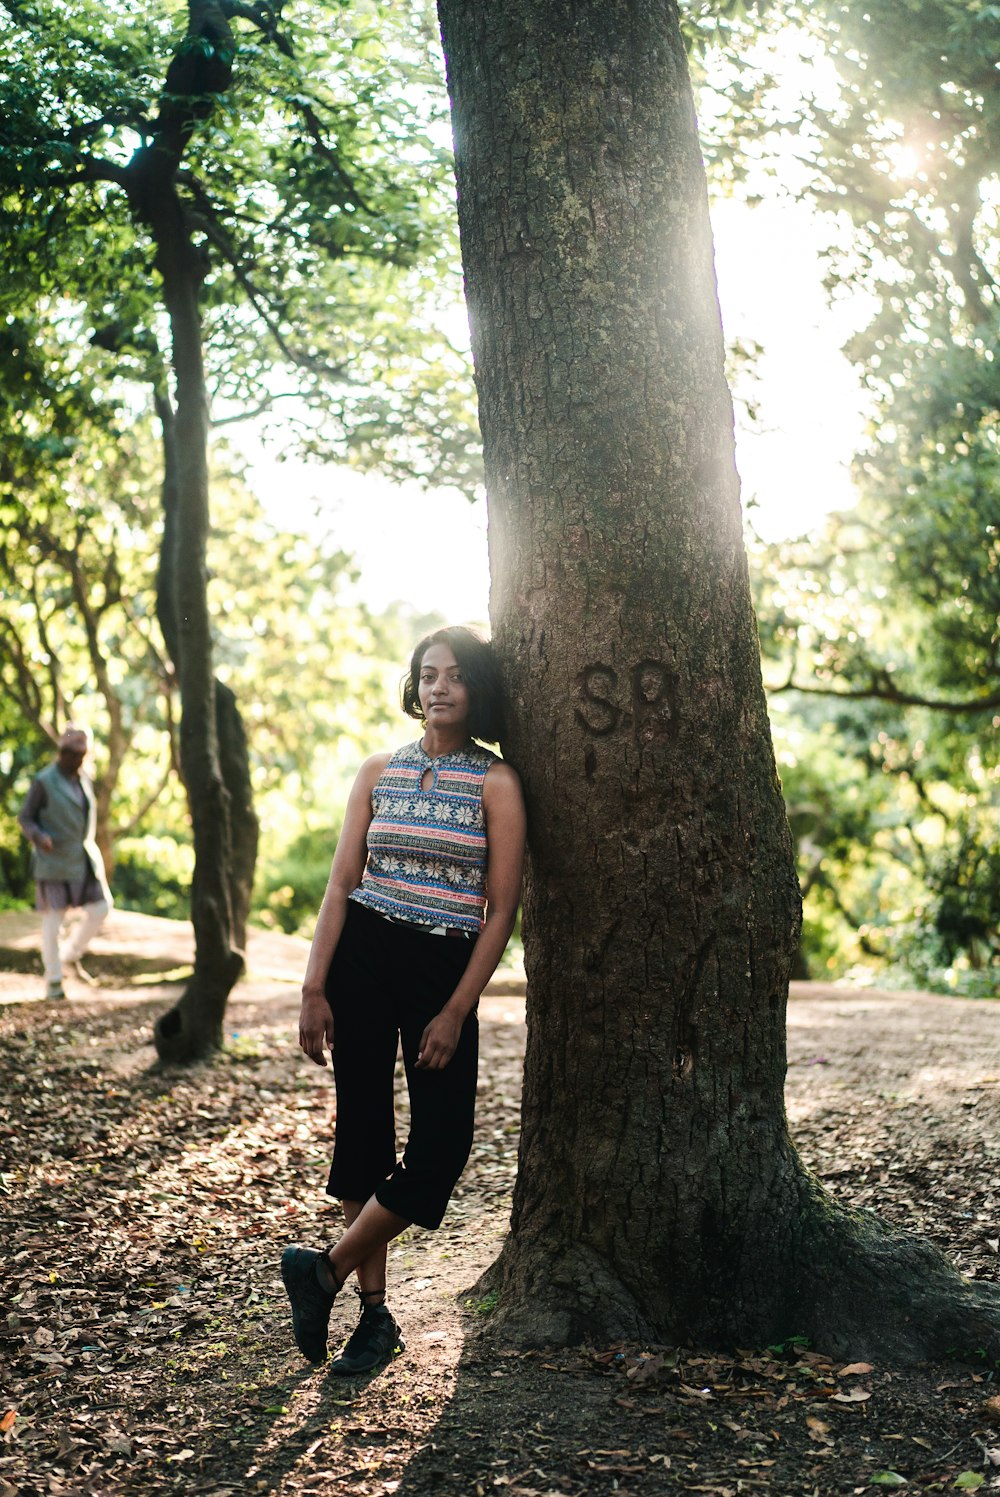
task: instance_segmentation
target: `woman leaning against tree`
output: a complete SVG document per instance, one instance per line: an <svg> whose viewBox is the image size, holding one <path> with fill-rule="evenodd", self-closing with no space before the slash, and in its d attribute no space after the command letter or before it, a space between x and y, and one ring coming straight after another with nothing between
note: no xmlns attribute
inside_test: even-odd
<svg viewBox="0 0 1000 1497"><path fill-rule="evenodd" d="M321 1066L331 1051L337 1096L336 1143L326 1192L342 1201L347 1230L325 1250L290 1245L281 1258L298 1349L313 1364L326 1359L329 1317L336 1297L354 1273L361 1305L360 1321L329 1370L344 1376L368 1371L404 1347L398 1326L386 1303L387 1244L412 1224L437 1229L471 1150L478 1062L477 1005L512 933L519 898L525 838L524 804L518 774L481 743L500 740L504 706L500 674L490 645L466 628L449 627L427 635L415 647L402 691L404 712L424 724L420 738L391 753L375 754L363 764L354 783L315 932L303 986L299 1041L304 1053ZM410 1130L401 1159L396 1156L392 1077L400 1040L410 1101Z"/></svg>

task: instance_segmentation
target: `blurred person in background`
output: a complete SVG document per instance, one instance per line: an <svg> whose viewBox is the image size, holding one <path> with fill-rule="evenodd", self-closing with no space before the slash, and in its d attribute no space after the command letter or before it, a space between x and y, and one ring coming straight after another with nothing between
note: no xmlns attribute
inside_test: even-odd
<svg viewBox="0 0 1000 1497"><path fill-rule="evenodd" d="M34 778L17 819L33 850L33 872L36 883L36 907L42 915L42 951L47 999L64 999L63 974L68 969L87 984L93 981L79 962L113 905L101 855L96 842L96 803L92 782L82 769L91 745L87 729L68 724L57 741L57 758ZM60 944L64 920L70 910L82 910L82 915L68 931L65 946Z"/></svg>

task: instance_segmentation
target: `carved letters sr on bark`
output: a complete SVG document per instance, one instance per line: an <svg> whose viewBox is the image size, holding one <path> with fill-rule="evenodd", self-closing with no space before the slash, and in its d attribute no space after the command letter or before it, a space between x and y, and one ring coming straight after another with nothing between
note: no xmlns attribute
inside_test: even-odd
<svg viewBox="0 0 1000 1497"><path fill-rule="evenodd" d="M676 730L677 714L678 677L661 662L652 658L644 658L632 666L623 681L613 667L597 662L585 666L576 677L578 704L573 711L575 719L588 735L597 738L606 737L620 728L631 733L637 741L672 738Z"/></svg>

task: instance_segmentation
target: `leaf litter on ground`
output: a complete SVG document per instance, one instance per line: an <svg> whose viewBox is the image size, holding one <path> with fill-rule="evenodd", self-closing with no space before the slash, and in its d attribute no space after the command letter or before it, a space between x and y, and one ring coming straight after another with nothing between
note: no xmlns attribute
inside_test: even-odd
<svg viewBox="0 0 1000 1497"><path fill-rule="evenodd" d="M589 1494L696 1491L826 1495L903 1483L920 1491L973 1490L999 1482L995 1430L1000 1408L992 1374L948 1367L901 1371L864 1361L833 1361L798 1342L721 1354L695 1347L625 1345L525 1353L492 1343L488 1306L470 1287L496 1254L505 1230L516 1157L522 1025L485 1015L483 1081L474 1155L440 1234L408 1233L393 1250L394 1307L405 1324L409 1351L376 1378L347 1385L305 1368L290 1345L276 1259L286 1240L327 1241L331 1222L322 1191L335 1111L328 1075L303 1063L296 1049L293 990L238 991L230 1013L241 1042L231 1054L188 1071L155 1070L148 1033L164 994L7 1008L0 1016L0 1213L5 1242L0 1329L0 1495L94 1497L120 1493L407 1493ZM848 1023L832 1024L830 1006L790 1033L800 1057L823 1045L824 1067L790 1071L789 1104L799 1148L841 1199L923 1231L959 1256L966 1273L996 1273L998 1090L977 1085L990 1040L971 1031L989 1008L929 1000L916 1025L890 1003L877 1033L869 997L860 1041L858 1002L843 998ZM934 1086L926 1082L928 1053L949 1056Z"/></svg>

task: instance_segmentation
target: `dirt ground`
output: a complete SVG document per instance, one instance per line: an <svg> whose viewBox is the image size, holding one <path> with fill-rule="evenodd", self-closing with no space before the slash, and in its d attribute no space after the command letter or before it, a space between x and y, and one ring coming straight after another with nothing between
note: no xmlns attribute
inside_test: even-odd
<svg viewBox="0 0 1000 1497"><path fill-rule="evenodd" d="M328 1241L334 1210L323 1194L333 1114L330 1075L303 1060L294 1043L301 944L269 936L229 1007L227 1051L214 1065L173 1072L154 1068L150 1025L177 990L147 976L182 969L189 955L183 936L119 915L93 961L105 976L99 989L69 983L66 1003L40 1003L32 963L32 928L0 920L0 1108L0 1497L156 1493L336 1497L559 1497L686 1492L816 1497L905 1485L921 1491L1000 1490L1000 1410L995 1369L945 1364L914 1369L829 1362L820 1347L747 1348L726 1357L696 1347L600 1346L525 1355L492 1343L488 1304L472 1287L503 1241L516 1157L524 1008L514 981L483 998L480 1106L474 1154L440 1233L410 1232L390 1249L391 1302L407 1342L403 1356L373 1377L344 1382L303 1363L291 1342L277 1264L284 1243ZM789 1110L799 1149L838 1197L933 1239L970 1275L995 1279L1000 1247L1000 1006L919 994L885 993L797 984L789 1008ZM357 1303L346 1294L334 1309L334 1341L350 1332ZM120 955L126 940L147 974Z"/></svg>

